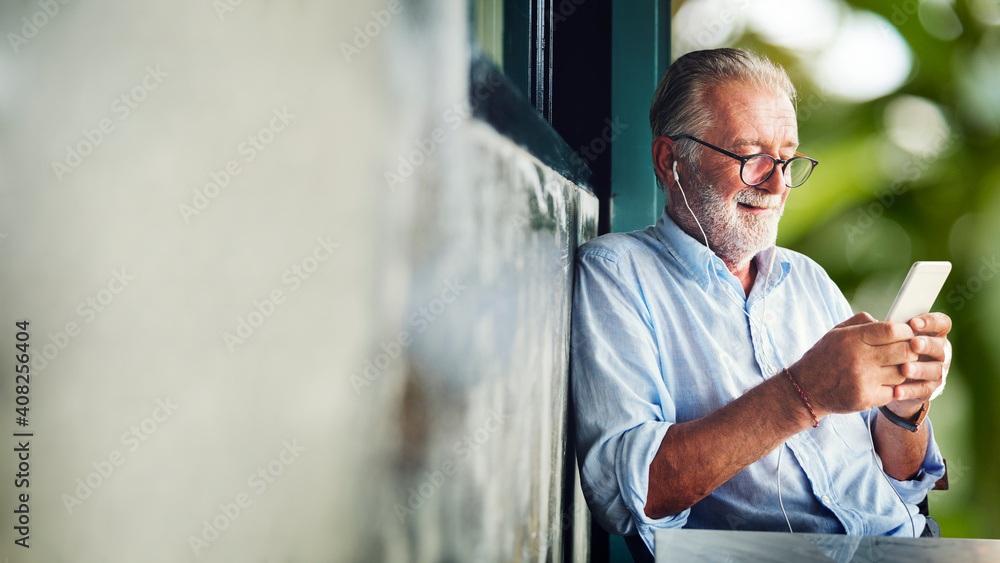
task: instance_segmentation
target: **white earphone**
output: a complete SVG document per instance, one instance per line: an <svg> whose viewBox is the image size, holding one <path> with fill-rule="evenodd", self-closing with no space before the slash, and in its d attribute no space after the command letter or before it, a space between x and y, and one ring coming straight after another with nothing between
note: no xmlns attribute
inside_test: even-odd
<svg viewBox="0 0 1000 563"><path fill-rule="evenodd" d="M677 170L677 160L675 159L672 166L673 174L675 180L678 188L681 192L684 203L688 211L694 219L702 235L706 247L711 250L707 236L698 218L694 213L689 204L679 178Z"/></svg>

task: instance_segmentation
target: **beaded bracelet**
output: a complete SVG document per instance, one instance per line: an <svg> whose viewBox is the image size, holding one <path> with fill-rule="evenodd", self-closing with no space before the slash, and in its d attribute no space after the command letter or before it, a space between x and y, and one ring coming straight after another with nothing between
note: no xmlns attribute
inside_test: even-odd
<svg viewBox="0 0 1000 563"><path fill-rule="evenodd" d="M794 386L800 395L814 421L813 426L814 428L818 427L818 419L810 402L806 395L802 390L787 368L783 368L783 371Z"/></svg>

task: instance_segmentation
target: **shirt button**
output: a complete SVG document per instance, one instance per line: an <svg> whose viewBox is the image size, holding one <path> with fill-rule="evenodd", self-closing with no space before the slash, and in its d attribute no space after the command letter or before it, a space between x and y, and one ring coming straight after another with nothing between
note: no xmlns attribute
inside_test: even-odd
<svg viewBox="0 0 1000 563"><path fill-rule="evenodd" d="M830 504L830 499L828 496L824 495L821 499L822 502L827 505Z"/></svg>

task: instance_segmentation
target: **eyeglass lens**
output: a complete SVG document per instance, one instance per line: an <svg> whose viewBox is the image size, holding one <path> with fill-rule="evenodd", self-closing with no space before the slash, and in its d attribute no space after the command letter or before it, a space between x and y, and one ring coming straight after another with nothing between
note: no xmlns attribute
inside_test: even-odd
<svg viewBox="0 0 1000 563"><path fill-rule="evenodd" d="M742 180L749 185L756 185L762 183L770 174L777 162L767 155L760 155L746 161L742 169ZM813 166L810 160L803 158L794 158L784 165L784 183L791 187L797 187L803 184L811 174Z"/></svg>

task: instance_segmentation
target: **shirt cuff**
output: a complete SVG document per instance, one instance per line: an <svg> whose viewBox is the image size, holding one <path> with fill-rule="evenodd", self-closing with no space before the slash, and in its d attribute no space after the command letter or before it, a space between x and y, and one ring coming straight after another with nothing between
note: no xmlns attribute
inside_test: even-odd
<svg viewBox="0 0 1000 563"><path fill-rule="evenodd" d="M649 480L649 467L659 448L668 429L674 423L651 420L625 433L620 442L616 470L623 502L630 512L644 541L652 549L652 530L662 528L679 528L685 526L690 509L685 510L675 515L654 519L647 516L644 509L647 499Z"/></svg>

